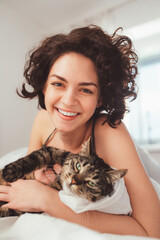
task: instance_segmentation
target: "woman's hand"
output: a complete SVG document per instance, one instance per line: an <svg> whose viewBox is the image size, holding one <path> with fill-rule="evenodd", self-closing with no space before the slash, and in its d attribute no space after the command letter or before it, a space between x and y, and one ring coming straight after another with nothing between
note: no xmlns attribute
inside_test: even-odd
<svg viewBox="0 0 160 240"><path fill-rule="evenodd" d="M35 172L35 176L36 180L18 180L12 183L10 183L10 186L4 186L0 185L0 201L4 201L8 203L2 206L2 208L5 207L21 211L28 212L38 212L42 211L45 206L45 202L47 198L47 193L55 191L56 191L47 186L41 183L49 184L49 183L54 181L56 176L52 169L46 169L45 167L41 169L36 171ZM54 171L58 174L61 172L61 166L57 164L56 163L53 167Z"/></svg>
<svg viewBox="0 0 160 240"><path fill-rule="evenodd" d="M35 180L18 180L10 184L10 186L0 186L0 201L4 201L8 202L1 207L5 207L21 211L28 212L38 212L43 211L43 206L45 201L45 197L47 193L50 189L53 190L47 186Z"/></svg>
<svg viewBox="0 0 160 240"><path fill-rule="evenodd" d="M56 177L56 175L54 174L56 173L56 174L60 174L61 170L61 166L58 164L56 164L53 166L54 171L51 169L48 169L45 167L41 169L35 171L35 179L40 182L47 184L49 184L49 183L54 181ZM55 173L54 173L54 172L55 170Z"/></svg>

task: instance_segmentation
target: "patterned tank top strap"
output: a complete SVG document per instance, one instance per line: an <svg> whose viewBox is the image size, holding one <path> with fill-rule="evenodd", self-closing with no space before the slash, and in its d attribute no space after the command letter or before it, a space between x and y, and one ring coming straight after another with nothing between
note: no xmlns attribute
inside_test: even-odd
<svg viewBox="0 0 160 240"><path fill-rule="evenodd" d="M56 131L58 129L55 128L48 137L42 147L43 148L44 146L45 148L48 142L52 136Z"/></svg>

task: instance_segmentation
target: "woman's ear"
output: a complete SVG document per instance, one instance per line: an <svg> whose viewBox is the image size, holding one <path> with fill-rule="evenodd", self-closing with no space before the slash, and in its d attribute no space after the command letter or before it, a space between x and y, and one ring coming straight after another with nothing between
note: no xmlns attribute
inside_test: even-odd
<svg viewBox="0 0 160 240"><path fill-rule="evenodd" d="M101 98L100 98L97 103L97 104L96 108L100 107L103 103Z"/></svg>

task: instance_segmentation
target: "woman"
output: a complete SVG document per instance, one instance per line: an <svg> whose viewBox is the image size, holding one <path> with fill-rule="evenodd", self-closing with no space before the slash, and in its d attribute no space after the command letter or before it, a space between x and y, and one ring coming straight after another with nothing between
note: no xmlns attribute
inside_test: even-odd
<svg viewBox="0 0 160 240"><path fill-rule="evenodd" d="M102 29L96 26L89 26L71 31L68 35L60 34L45 39L40 46L32 51L29 60L26 64L24 74L28 84L32 86L33 91L29 92L23 83L21 94L19 93L22 97L31 98L38 96L39 104L42 109L37 115L32 129L28 152L41 148L47 138L54 129L56 130L47 141L47 145L70 151L77 154L80 151L82 143L88 139L91 135L94 121L94 128L95 148L98 155L107 163L113 167L120 169L127 168L128 172L125 178L125 182L129 195L133 211L131 216L115 215L92 211L77 214L60 201L58 192L41 183L41 182L48 183L51 179L50 173L42 169L36 171L35 176L38 181L31 180L27 181L19 180L11 184L11 186L0 186L0 200L9 202L3 206L24 211L43 211L50 215L83 225L89 228L102 232L118 234L125 234L158 237L160 237L160 231L159 227L160 217L160 204L156 193L141 163L132 140L127 130L122 121L121 121L127 109L125 103L126 98L136 98L135 85L135 79L137 72L137 57L132 48L132 44L129 38L125 36L119 36L116 32L111 36L103 32ZM55 171L60 172L59 166L55 165ZM100 114L105 110L106 114Z"/></svg>

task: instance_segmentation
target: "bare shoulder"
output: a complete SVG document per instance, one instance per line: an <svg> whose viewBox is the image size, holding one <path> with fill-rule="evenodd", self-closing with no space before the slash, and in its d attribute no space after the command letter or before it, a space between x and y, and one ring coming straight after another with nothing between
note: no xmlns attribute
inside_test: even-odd
<svg viewBox="0 0 160 240"><path fill-rule="evenodd" d="M42 147L43 144L49 135L53 130L54 128L53 124L50 119L48 114L47 111L43 110L40 110L37 114L34 121L31 132L29 145L28 152L29 153Z"/></svg>
<svg viewBox="0 0 160 240"><path fill-rule="evenodd" d="M122 122L115 127L117 128L112 128L107 122L103 124L105 120L105 116L101 116L97 121L96 123L95 130L95 138L96 150L97 152L106 162L114 167L120 168L127 167L133 162L139 164L137 165L141 164L140 161L139 157L137 153L135 145L124 123Z"/></svg>

